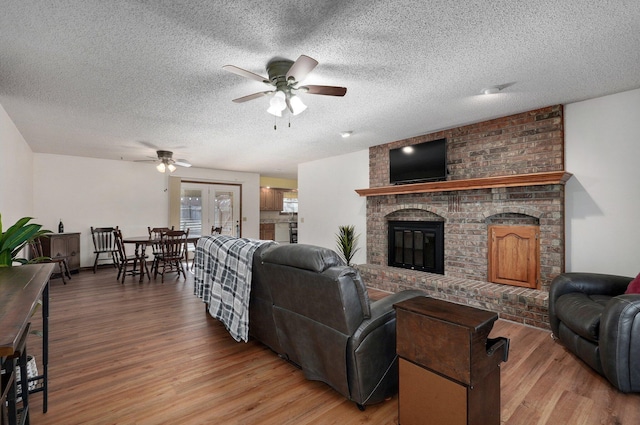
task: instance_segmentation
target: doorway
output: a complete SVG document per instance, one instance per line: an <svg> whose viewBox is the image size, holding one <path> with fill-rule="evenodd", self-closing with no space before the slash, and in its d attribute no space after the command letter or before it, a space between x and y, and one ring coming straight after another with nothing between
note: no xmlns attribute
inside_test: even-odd
<svg viewBox="0 0 640 425"><path fill-rule="evenodd" d="M181 182L180 199L180 229L184 230L189 229L189 236L210 236L212 227L221 227L221 234L240 237L241 233L240 209L241 189L240 185L186 182Z"/></svg>

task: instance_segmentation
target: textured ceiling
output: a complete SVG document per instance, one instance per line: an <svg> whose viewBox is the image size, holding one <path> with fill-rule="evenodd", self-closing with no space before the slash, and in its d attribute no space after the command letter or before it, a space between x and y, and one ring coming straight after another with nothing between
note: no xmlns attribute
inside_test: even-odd
<svg viewBox="0 0 640 425"><path fill-rule="evenodd" d="M3 0L0 11L0 102L34 152L129 160L144 159L158 148L166 149L200 167L255 172L274 177L295 177L298 163L361 150L374 145L545 106L568 103L640 87L640 1L576 0L499 1L434 0L268 1L127 1L81 0L75 1ZM345 98L302 94L308 109L296 117L275 119L267 113L268 97L237 104L230 100L269 88L264 84L223 71L222 65L232 64L266 77L265 64L275 56L294 60L302 53L320 62L303 83L348 87ZM499 94L479 96L483 87L508 84ZM340 131L353 131L352 138L342 139Z"/></svg>

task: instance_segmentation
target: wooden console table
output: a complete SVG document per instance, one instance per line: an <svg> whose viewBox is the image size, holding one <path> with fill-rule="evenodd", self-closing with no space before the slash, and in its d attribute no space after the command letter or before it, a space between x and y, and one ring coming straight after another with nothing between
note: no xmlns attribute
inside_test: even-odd
<svg viewBox="0 0 640 425"><path fill-rule="evenodd" d="M80 266L80 259L81 255L80 248L80 239L81 233L77 232L73 232L69 233L51 233L41 237L40 238L43 250L43 255L47 257L63 257L67 258L68 265L70 272L75 273L79 272Z"/></svg>
<svg viewBox="0 0 640 425"><path fill-rule="evenodd" d="M404 425L430 424L445 425L500 425L500 373L499 364L507 359L509 340L505 338L487 339L497 317L497 313L426 297L416 297L396 304L397 350L399 357L399 424Z"/></svg>
<svg viewBox="0 0 640 425"><path fill-rule="evenodd" d="M43 373L36 378L42 381L42 386L36 390L30 391L24 388L22 397L28 401L28 393L43 391L43 412L47 412L48 381L48 327L49 305L49 279L56 264L50 263L42 263L12 267L0 268L0 356L3 360L15 356L16 352L20 351L29 328L31 317L38 305L38 301L42 298L42 324L43 330L42 355ZM5 407L3 402L2 409Z"/></svg>

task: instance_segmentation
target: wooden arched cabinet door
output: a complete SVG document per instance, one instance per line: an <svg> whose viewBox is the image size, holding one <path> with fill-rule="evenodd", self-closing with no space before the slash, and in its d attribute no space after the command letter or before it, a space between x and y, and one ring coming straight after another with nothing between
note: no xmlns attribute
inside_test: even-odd
<svg viewBox="0 0 640 425"><path fill-rule="evenodd" d="M522 226L492 225L488 227L489 232L488 261L488 278L490 282L537 289L539 277L539 226Z"/></svg>

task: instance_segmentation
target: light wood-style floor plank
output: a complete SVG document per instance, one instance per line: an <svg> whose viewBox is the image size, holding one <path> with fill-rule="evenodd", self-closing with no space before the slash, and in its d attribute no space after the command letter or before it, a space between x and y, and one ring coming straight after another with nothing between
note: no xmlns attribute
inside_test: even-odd
<svg viewBox="0 0 640 425"><path fill-rule="evenodd" d="M158 281L140 283L129 277L123 285L116 281L114 269L104 268L96 274L83 270L64 286L59 278L51 283L50 379L49 412L42 414L42 394L31 395L31 423L63 425L158 424L397 424L397 398L369 407L363 412L325 384L306 380L300 370L280 358L259 342L237 343L231 338L222 324L208 316L201 301L194 296L190 273L187 280L168 277L163 284ZM617 424L634 425L640 422L640 394L627 395L619 393L602 378L552 340L549 332L499 320L491 335L511 337L510 359L501 366L502 423L511 425L534 424ZM29 350L39 360L41 343L37 336L29 336ZM372 299L383 297L385 293L371 290ZM42 324L36 316L32 327L37 328Z"/></svg>

